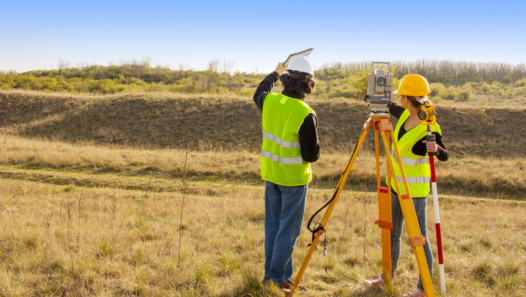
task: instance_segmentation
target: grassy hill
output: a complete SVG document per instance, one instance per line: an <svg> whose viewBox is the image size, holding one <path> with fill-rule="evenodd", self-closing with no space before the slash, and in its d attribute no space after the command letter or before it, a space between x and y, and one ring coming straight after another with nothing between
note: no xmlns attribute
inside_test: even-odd
<svg viewBox="0 0 526 297"><path fill-rule="evenodd" d="M8 134L29 137L36 137L73 143L84 142L99 144L149 148L189 148L193 150L207 149L259 152L261 140L261 114L250 98L245 97L202 95L134 94L107 96L78 96L17 92L0 92L0 131ZM523 115L526 110L517 108L453 107L438 105L437 110L439 123L443 130L444 137L453 157L523 157L526 153L526 138L518 136L526 134L526 120ZM344 101L306 100L316 110L319 120L319 136L324 152L342 151L353 147L368 116L366 104ZM375 139L371 136L367 143L370 148Z"/></svg>
<svg viewBox="0 0 526 297"><path fill-rule="evenodd" d="M250 98L244 97L144 94L105 96L77 96L16 92L0 92L0 131L5 134L3 152L0 162L9 166L82 171L98 174L111 173L130 175L150 175L179 179L182 175L182 154L188 148L193 154L189 174L193 179L202 181L219 180L252 184L260 183L258 163L261 139L260 113ZM452 158L447 162L437 164L441 193L486 197L524 199L523 194L526 190L526 179L524 175L526 138L517 136L526 134L526 126L522 124L524 110L509 108L480 108L437 106L438 116ZM314 179L312 186L333 188L342 171L368 114L365 104L340 101L311 100L310 104L317 111L322 155L319 161L313 164ZM374 186L375 175L372 151L374 138L371 132L350 178L350 184L355 186L361 183ZM41 180L40 175L3 172L3 176ZM50 179L61 184L72 182L68 178L58 176ZM99 184L85 178L85 184ZM26 140L37 137L43 141ZM57 155L56 149L67 154ZM121 187L130 188L126 183Z"/></svg>

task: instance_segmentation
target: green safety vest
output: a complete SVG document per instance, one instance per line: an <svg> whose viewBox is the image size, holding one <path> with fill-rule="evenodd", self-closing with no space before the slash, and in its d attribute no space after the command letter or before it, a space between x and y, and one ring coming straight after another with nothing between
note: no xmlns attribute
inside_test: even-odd
<svg viewBox="0 0 526 297"><path fill-rule="evenodd" d="M422 138L427 135L427 127L423 125L418 125L405 133L398 142L398 147L401 159L406 176L410 192L412 198L418 198L427 197L430 191L431 171L429 159L428 155L422 156L413 154L412 149L414 144ZM402 196L406 194L401 173L395 154L394 145L391 145L391 161L395 169L396 175L396 181L398 182ZM394 136L397 141L400 129L410 115L409 111L405 110L400 117L397 123L394 133ZM431 126L432 132L438 132L441 136L441 130L439 124ZM391 176L391 182L392 188L396 190L394 185L395 177Z"/></svg>
<svg viewBox="0 0 526 297"><path fill-rule="evenodd" d="M303 100L291 98L282 94L269 93L266 97L263 104L262 119L263 140L261 156L261 176L263 180L269 181L279 185L288 186L299 186L307 184L312 180L311 165L303 160L301 153L299 138L299 130L304 121L305 117L311 113L316 114Z"/></svg>

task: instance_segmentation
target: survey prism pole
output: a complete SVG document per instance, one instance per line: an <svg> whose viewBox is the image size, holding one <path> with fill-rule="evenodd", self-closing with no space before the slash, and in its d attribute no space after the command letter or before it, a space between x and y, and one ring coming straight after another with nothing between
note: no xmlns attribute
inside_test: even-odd
<svg viewBox="0 0 526 297"><path fill-rule="evenodd" d="M434 156L437 153L429 153L429 157L431 172L431 177L433 197L434 216L435 220L436 229L437 247L439 262L439 268L441 289L441 293L445 296L446 292L445 277L445 272L444 268L443 255L442 244L440 222L439 209L437 189L435 169ZM435 141L434 135L432 135L430 126L428 124L427 129L427 135L428 141Z"/></svg>

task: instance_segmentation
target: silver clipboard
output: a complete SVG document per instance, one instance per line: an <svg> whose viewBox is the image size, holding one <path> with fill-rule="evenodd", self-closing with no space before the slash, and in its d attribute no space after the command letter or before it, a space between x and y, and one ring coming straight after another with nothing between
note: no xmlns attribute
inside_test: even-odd
<svg viewBox="0 0 526 297"><path fill-rule="evenodd" d="M297 57L302 56L308 57L313 50L313 48L311 48L300 52L289 55L289 56L282 65L287 66L290 62L292 60Z"/></svg>

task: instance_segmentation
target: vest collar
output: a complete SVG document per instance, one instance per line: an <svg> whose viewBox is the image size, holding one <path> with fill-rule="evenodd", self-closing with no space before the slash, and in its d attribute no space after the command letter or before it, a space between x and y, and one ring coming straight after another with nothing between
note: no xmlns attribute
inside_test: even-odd
<svg viewBox="0 0 526 297"><path fill-rule="evenodd" d="M285 88L282 92L282 94L288 97L303 100L303 102L306 96L303 94L290 91L288 88Z"/></svg>

